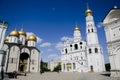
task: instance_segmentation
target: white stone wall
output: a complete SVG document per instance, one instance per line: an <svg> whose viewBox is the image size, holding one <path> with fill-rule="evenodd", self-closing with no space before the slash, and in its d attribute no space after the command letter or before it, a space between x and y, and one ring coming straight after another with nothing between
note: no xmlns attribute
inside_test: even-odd
<svg viewBox="0 0 120 80"><path fill-rule="evenodd" d="M18 43L18 37L14 36L10 36L9 39L9 43Z"/></svg>
<svg viewBox="0 0 120 80"><path fill-rule="evenodd" d="M34 41L28 41L27 46L32 47L36 47L36 42Z"/></svg>
<svg viewBox="0 0 120 80"><path fill-rule="evenodd" d="M20 35L19 38L19 43L23 45L25 45L26 37L24 35Z"/></svg>
<svg viewBox="0 0 120 80"><path fill-rule="evenodd" d="M10 48L9 58L8 62L9 60L8 65L7 72L12 72L18 70L19 61L18 58L19 60L20 51L19 47L15 46L14 46Z"/></svg>
<svg viewBox="0 0 120 80"><path fill-rule="evenodd" d="M30 70L32 72L36 72L40 71L40 64L39 66L40 62L39 59L40 61L39 56L40 54L39 53L36 49L32 49L31 52L31 54L30 59L31 57Z"/></svg>
<svg viewBox="0 0 120 80"><path fill-rule="evenodd" d="M111 68L111 76L114 77L119 77L118 73L119 73L120 75L120 62L119 64L120 58L120 9L116 8L117 9L114 8L112 9L111 9L109 13L107 15L103 21L103 23L105 27L104 28L106 35L106 41L107 39L106 43L107 41L108 51L109 57ZM119 72L117 73L115 72Z"/></svg>

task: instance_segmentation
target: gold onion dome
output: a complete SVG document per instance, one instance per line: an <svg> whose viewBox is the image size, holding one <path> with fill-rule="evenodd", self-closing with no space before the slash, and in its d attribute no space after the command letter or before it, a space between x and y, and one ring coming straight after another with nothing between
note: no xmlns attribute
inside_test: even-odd
<svg viewBox="0 0 120 80"><path fill-rule="evenodd" d="M5 39L5 41L9 41L9 36L6 36Z"/></svg>
<svg viewBox="0 0 120 80"><path fill-rule="evenodd" d="M19 35L18 31L14 30L10 32L9 36L14 36L19 37Z"/></svg>
<svg viewBox="0 0 120 80"><path fill-rule="evenodd" d="M37 40L36 36L32 34L33 35L28 36L27 42L28 41L37 41Z"/></svg>
<svg viewBox="0 0 120 80"><path fill-rule="evenodd" d="M88 9L85 11L85 15L87 16L88 15L92 15L92 10Z"/></svg>
<svg viewBox="0 0 120 80"><path fill-rule="evenodd" d="M26 36L26 32L22 29L19 31L19 35L23 35Z"/></svg>
<svg viewBox="0 0 120 80"><path fill-rule="evenodd" d="M75 26L74 31L80 31L80 29L76 24L76 28Z"/></svg>

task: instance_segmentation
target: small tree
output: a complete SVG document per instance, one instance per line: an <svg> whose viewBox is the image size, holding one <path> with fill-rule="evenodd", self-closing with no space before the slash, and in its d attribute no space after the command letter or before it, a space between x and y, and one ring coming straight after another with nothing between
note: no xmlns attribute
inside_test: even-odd
<svg viewBox="0 0 120 80"><path fill-rule="evenodd" d="M41 66L40 64L41 73L50 71L45 65L47 64L41 60Z"/></svg>
<svg viewBox="0 0 120 80"><path fill-rule="evenodd" d="M61 70L61 63L57 63L59 64L55 67L54 66L54 70L52 70L57 72Z"/></svg>

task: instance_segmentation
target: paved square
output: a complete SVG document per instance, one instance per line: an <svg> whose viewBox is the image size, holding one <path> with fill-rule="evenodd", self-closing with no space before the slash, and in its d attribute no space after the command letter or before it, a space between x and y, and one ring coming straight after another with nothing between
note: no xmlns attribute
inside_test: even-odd
<svg viewBox="0 0 120 80"><path fill-rule="evenodd" d="M64 73L62 72L59 73L55 72L47 72L42 74L36 73L31 73L26 75L28 76L18 76L18 78L16 79L9 79L12 80L112 80L114 79L110 79L110 77L105 74L110 74L108 73L85 73L71 72L67 73L69 72Z"/></svg>

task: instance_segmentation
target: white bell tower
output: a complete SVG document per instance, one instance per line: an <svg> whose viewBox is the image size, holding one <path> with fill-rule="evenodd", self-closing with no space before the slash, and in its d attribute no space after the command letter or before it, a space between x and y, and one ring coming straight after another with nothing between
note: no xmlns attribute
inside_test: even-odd
<svg viewBox="0 0 120 80"><path fill-rule="evenodd" d="M94 20L92 14L92 12L88 7L85 13L86 15L86 28L87 40L87 44L90 45L95 44L99 44L98 40L97 31L96 26L95 28Z"/></svg>
<svg viewBox="0 0 120 80"><path fill-rule="evenodd" d="M99 43L97 34L97 30L95 26L94 20L92 14L92 10L88 9L90 8L88 6L86 12L85 10L86 20L86 28L87 42L87 48L88 62L89 70L88 68L89 71L100 72L105 71L104 61L103 52L102 48Z"/></svg>

